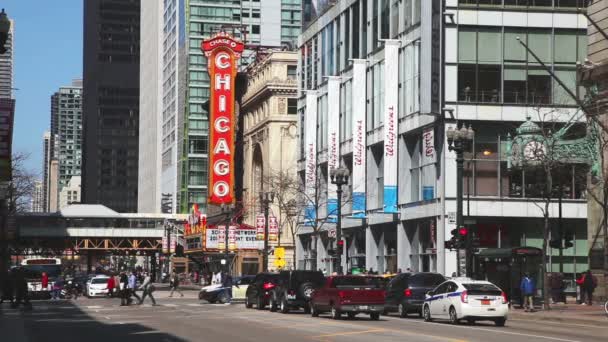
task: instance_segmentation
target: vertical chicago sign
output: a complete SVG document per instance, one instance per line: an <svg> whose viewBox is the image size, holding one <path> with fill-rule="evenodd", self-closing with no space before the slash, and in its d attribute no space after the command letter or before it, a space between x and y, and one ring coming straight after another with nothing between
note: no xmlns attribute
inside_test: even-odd
<svg viewBox="0 0 608 342"><path fill-rule="evenodd" d="M208 202L213 204L234 203L234 169L235 111L235 81L237 70L237 62L244 49L243 43L235 39L227 33L221 32L211 38L203 41L201 48L208 60L208 70L210 77L210 90L209 113L210 130L209 149L210 153L209 160L209 198Z"/></svg>

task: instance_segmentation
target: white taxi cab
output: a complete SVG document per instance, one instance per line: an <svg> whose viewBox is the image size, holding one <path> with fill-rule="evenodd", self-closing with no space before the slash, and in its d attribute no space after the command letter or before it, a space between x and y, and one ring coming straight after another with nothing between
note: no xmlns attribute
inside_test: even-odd
<svg viewBox="0 0 608 342"><path fill-rule="evenodd" d="M422 310L425 321L430 321L434 319L447 319L453 324L458 324L462 319L472 324L476 321L487 320L495 322L496 326L504 326L507 319L509 309L506 294L491 282L472 280L468 278L453 278L441 284L427 294Z"/></svg>

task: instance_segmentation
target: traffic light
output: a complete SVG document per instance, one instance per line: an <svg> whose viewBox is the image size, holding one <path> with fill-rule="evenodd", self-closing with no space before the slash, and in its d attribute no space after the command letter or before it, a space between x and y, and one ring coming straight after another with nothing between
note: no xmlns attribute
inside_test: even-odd
<svg viewBox="0 0 608 342"><path fill-rule="evenodd" d="M574 237L572 233L571 232L567 232L564 236L564 249L570 248L574 246Z"/></svg>
<svg viewBox="0 0 608 342"><path fill-rule="evenodd" d="M466 246L468 234L468 229L465 227L460 227L458 230L458 248L465 248L468 246Z"/></svg>
<svg viewBox="0 0 608 342"><path fill-rule="evenodd" d="M344 251L344 240L338 240L337 243L336 254L338 255L342 255Z"/></svg>

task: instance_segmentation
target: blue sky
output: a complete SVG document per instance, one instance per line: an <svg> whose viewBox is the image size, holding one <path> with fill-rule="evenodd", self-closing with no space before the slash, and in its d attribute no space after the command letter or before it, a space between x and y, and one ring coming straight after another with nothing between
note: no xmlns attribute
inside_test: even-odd
<svg viewBox="0 0 608 342"><path fill-rule="evenodd" d="M28 168L40 173L42 168L42 138L44 131L49 129L50 121L50 97L60 86L71 84L72 78L82 78L82 42L83 0L4 0L1 5L10 17L15 20L14 81L13 87L18 88L14 93L16 101L15 126L13 136L13 151L31 153L27 164Z"/></svg>

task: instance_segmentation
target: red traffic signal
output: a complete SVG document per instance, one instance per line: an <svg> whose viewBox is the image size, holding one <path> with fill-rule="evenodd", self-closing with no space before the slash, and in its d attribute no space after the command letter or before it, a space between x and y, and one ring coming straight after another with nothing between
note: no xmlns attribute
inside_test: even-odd
<svg viewBox="0 0 608 342"><path fill-rule="evenodd" d="M460 236L461 236L463 237L467 235L468 231L469 230L465 227L460 227L458 231Z"/></svg>
<svg viewBox="0 0 608 342"><path fill-rule="evenodd" d="M341 247L344 245L344 240L338 240L337 243L338 246Z"/></svg>

